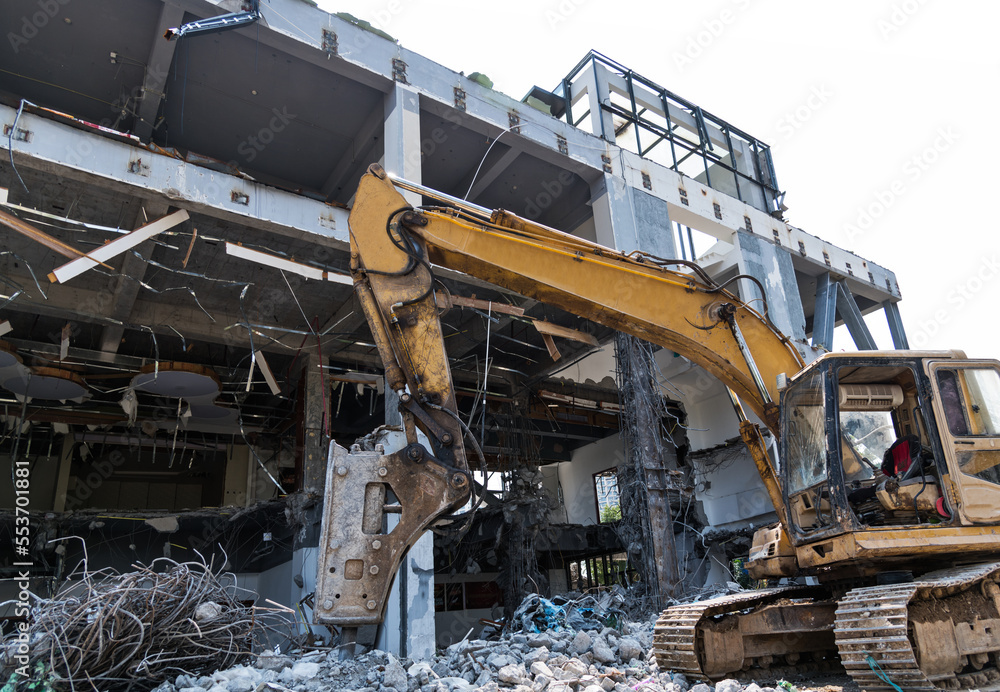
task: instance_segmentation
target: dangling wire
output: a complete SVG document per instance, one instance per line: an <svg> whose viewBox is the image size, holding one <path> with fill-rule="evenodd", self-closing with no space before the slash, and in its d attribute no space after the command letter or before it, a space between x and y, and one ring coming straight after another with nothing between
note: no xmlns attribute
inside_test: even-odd
<svg viewBox="0 0 1000 692"><path fill-rule="evenodd" d="M481 160L471 181L468 189L465 195L462 199L467 201L476 180L486 159L493 147L503 135L515 129L519 129L523 125L520 123L513 125L502 132L495 138L486 151Z"/></svg>
<svg viewBox="0 0 1000 692"><path fill-rule="evenodd" d="M34 104L22 98L14 121L8 134L8 148L10 163L12 168L25 191L29 192L27 187L16 168L13 157L13 137L17 130L17 125L26 104L27 106L38 107Z"/></svg>

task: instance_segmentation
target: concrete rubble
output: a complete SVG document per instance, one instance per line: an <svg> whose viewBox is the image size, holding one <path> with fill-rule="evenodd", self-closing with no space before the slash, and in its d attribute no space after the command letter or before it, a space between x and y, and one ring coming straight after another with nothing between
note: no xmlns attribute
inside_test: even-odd
<svg viewBox="0 0 1000 692"><path fill-rule="evenodd" d="M376 650L342 662L337 651L314 651L290 655L267 654L259 656L251 665L239 666L207 676L198 677L181 675L157 687L154 692L376 692L498 692L503 689L518 692L717 692L782 692L816 690L857 690L856 686L844 679L832 687L810 687L801 682L784 683L776 688L747 681L726 680L713 685L689 682L684 675L659 670L651 652L654 620L627 623L619 631L608 628L590 632L569 630L506 634L498 641L466 640L439 651L432 661L401 660L386 652Z"/></svg>

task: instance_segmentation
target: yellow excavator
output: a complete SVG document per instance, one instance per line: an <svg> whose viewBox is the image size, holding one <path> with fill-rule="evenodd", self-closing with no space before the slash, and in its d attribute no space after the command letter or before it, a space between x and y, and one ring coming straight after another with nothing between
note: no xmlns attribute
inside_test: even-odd
<svg viewBox="0 0 1000 692"><path fill-rule="evenodd" d="M1000 361L967 359L962 352L874 351L826 354L806 366L793 344L764 317L694 267L685 272L666 268L675 263L635 252L627 255L499 210L492 211L390 176L375 164L361 180L350 217L353 283L385 368L386 386L398 395L407 446L390 454L331 446L316 595L316 621L348 628L380 622L392 579L406 551L431 524L467 504L473 484L464 443L479 452L475 439L459 418L439 315L448 298L436 287L432 264L456 270L667 348L703 367L727 386L746 442L781 521L756 533L747 565L751 576L775 586L668 608L656 624L654 651L661 667L701 679L732 677L756 667L777 674L790 667L811 668L838 660L863 689L960 689L987 685L1000 679ZM744 403L777 440L777 455L769 451L761 427L744 414ZM433 203L413 209L399 190L418 192Z"/></svg>

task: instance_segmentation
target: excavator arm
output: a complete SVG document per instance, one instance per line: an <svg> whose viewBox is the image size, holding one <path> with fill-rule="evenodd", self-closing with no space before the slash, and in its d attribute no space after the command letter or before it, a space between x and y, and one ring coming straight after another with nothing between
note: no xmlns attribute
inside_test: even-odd
<svg viewBox="0 0 1000 692"><path fill-rule="evenodd" d="M412 209L396 188L397 183L375 164L361 180L350 217L352 270L357 294L385 368L387 387L399 397L408 447L386 459L376 452L334 450L331 455L317 597L317 622L349 625L379 622L391 579L405 551L436 518L466 502L471 485L463 440L467 432L459 421L435 295L431 264L457 270L667 348L700 365L729 387L741 424L741 430L779 514L783 512L779 486L758 430L742 413L741 399L778 435L776 375L797 373L804 365L794 346L761 315L729 292L695 276L667 269L664 262L642 255L629 256L501 211L484 214L468 204L435 195L458 206ZM389 490L399 499L401 518L395 529L388 532L378 507ZM419 444L416 430L424 432L431 449Z"/></svg>

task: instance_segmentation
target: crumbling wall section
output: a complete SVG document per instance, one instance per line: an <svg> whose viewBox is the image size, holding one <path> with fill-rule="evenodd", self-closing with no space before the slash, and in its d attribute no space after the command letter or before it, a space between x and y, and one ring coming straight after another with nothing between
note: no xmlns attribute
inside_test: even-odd
<svg viewBox="0 0 1000 692"><path fill-rule="evenodd" d="M696 554L701 544L683 533L687 527L697 533L687 520L693 504L692 491L685 471L678 465L678 450L687 449L684 421L669 409L658 379L652 345L629 335L618 334L616 338L617 374L621 404L621 428L625 451L618 473L622 515L618 528L633 565L639 573L646 607L661 607L685 594L692 559L705 557Z"/></svg>
<svg viewBox="0 0 1000 692"><path fill-rule="evenodd" d="M548 579L539 566L536 541L540 533L550 529L549 517L555 500L544 487L544 478L539 469L538 439L524 433L530 424L522 412L524 408L513 403L505 403L496 414L499 432L500 447L504 452L501 462L505 489L503 500L504 529L498 552L501 558L500 584L507 607L511 608L530 593L548 594L549 590Z"/></svg>

